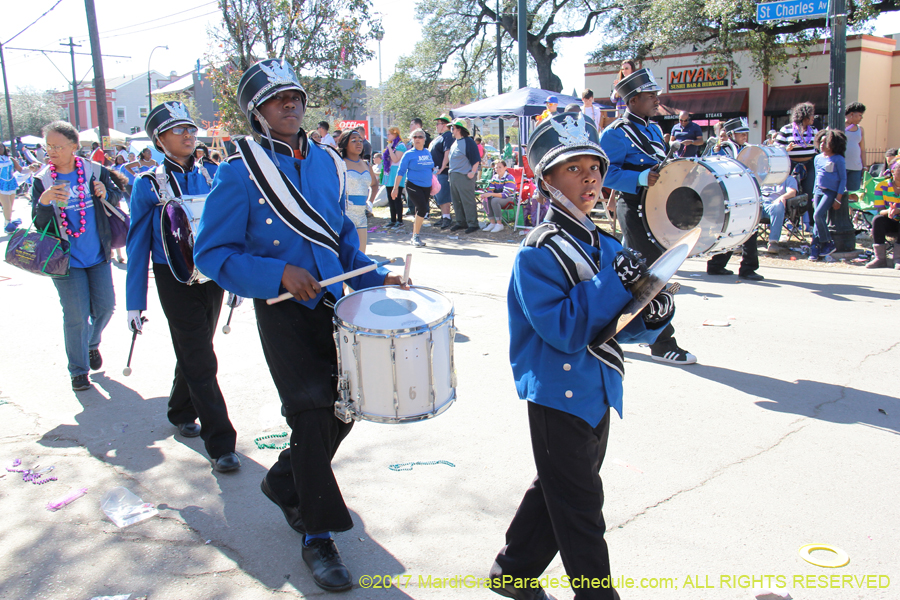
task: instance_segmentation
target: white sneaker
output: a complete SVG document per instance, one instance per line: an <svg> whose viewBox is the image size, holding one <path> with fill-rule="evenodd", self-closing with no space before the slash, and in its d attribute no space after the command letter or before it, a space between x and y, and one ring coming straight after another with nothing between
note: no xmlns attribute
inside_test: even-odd
<svg viewBox="0 0 900 600"><path fill-rule="evenodd" d="M494 224L489 222L485 222L480 224L481 229L485 231L489 231L490 229L494 227Z"/></svg>
<svg viewBox="0 0 900 600"><path fill-rule="evenodd" d="M500 232L504 230L504 226L502 222L499 222L494 225L493 229L489 230L490 232L495 233Z"/></svg>

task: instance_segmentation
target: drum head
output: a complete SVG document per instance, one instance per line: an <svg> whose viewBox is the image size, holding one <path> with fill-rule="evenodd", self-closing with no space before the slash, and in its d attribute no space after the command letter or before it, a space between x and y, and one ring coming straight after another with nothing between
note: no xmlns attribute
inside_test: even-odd
<svg viewBox="0 0 900 600"><path fill-rule="evenodd" d="M700 253L713 246L726 225L725 203L727 198L725 189L710 166L716 164L707 158L701 161L684 159L670 162L661 169L659 181L648 189L644 204L643 217L648 230L663 249L672 248L688 232L698 226L701 231L700 238L694 247ZM742 168L735 164L734 168Z"/></svg>
<svg viewBox="0 0 900 600"><path fill-rule="evenodd" d="M161 235L168 263L175 278L182 283L190 283L194 275L193 246L194 242L190 219L178 201L170 200L163 205L161 224Z"/></svg>
<svg viewBox="0 0 900 600"><path fill-rule="evenodd" d="M777 185L784 182L790 173L790 159L786 151L779 146L769 146L747 145L738 154L737 160L753 173L761 185Z"/></svg>
<svg viewBox="0 0 900 600"><path fill-rule="evenodd" d="M358 291L341 298L335 305L335 318L356 329L380 333L388 333L432 327L443 320L452 312L453 304L446 296L432 289L420 287L412 287L408 290L393 286L382 286Z"/></svg>

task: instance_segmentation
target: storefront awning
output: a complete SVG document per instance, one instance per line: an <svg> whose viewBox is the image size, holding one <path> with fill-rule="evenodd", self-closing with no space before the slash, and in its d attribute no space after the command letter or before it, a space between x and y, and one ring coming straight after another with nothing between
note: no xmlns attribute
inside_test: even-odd
<svg viewBox="0 0 900 600"><path fill-rule="evenodd" d="M660 94L659 120L677 120L679 111L688 111L694 119L726 119L748 115L748 90L728 90L724 91L690 92L688 93Z"/></svg>
<svg viewBox="0 0 900 600"><path fill-rule="evenodd" d="M823 115L828 113L828 84L821 84L817 85L776 87L771 88L766 102L764 116L780 116L789 114L792 107L803 102L810 102L814 104L816 109L816 114Z"/></svg>

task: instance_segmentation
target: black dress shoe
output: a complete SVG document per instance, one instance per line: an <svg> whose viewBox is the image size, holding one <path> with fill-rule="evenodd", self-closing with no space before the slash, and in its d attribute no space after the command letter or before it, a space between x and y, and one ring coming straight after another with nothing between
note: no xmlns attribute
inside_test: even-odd
<svg viewBox="0 0 900 600"><path fill-rule="evenodd" d="M462 227L464 226L457 224L459 223L455 223L450 227L450 231L452 231L454 232L464 228Z"/></svg>
<svg viewBox="0 0 900 600"><path fill-rule="evenodd" d="M178 424L177 428L180 434L184 437L192 438L200 436L201 432L201 426L195 422L186 423Z"/></svg>
<svg viewBox="0 0 900 600"><path fill-rule="evenodd" d="M89 365L92 370L99 370L102 366L103 360L98 348L94 350L89 350Z"/></svg>
<svg viewBox="0 0 900 600"><path fill-rule="evenodd" d="M71 377L73 391L84 391L90 389L92 386L86 374Z"/></svg>
<svg viewBox="0 0 900 600"><path fill-rule="evenodd" d="M710 275L721 275L726 276L735 274L731 270L723 268L719 268L717 269L708 269L707 272Z"/></svg>
<svg viewBox="0 0 900 600"><path fill-rule="evenodd" d="M761 275L755 272L750 272L752 273L740 274L738 276L739 278L754 281L760 281L764 280L764 276Z"/></svg>
<svg viewBox="0 0 900 600"><path fill-rule="evenodd" d="M221 456L215 460L215 470L219 472L228 472L238 470L241 466L241 462L238 456L235 452L230 452Z"/></svg>
<svg viewBox="0 0 900 600"><path fill-rule="evenodd" d="M472 226L474 227L468 227L465 231L466 234L470 234L475 232L480 231L480 227L476 226Z"/></svg>
<svg viewBox="0 0 900 600"><path fill-rule="evenodd" d="M294 506L281 502L269 486L265 476L260 485L261 490L265 496L278 506L282 511L286 520L290 526L292 528L299 533L304 534L306 533L305 527L300 516L299 506Z"/></svg>
<svg viewBox="0 0 900 600"><path fill-rule="evenodd" d="M302 558L312 573L315 583L321 588L330 592L336 592L348 590L353 586L349 571L344 564L333 540L329 539L311 539L308 545L304 544L302 548Z"/></svg>
<svg viewBox="0 0 900 600"><path fill-rule="evenodd" d="M517 587L512 583L503 586L491 587L491 590L502 596L516 600L556 600L553 596L547 594L543 588L539 586L535 587ZM496 583L496 579L492 580Z"/></svg>

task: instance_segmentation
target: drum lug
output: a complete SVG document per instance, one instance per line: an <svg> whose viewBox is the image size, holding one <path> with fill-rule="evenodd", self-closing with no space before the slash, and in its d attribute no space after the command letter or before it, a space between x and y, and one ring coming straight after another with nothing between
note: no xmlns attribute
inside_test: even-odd
<svg viewBox="0 0 900 600"><path fill-rule="evenodd" d="M396 360L396 351L394 338L392 335L390 349L393 385L393 403L395 411L395 417L399 418L399 410L400 406L399 401L399 394L397 386L398 378Z"/></svg>
<svg viewBox="0 0 900 600"><path fill-rule="evenodd" d="M450 387L455 389L457 385L457 378L456 374L454 353L455 337L458 330L452 322L449 328L449 343L450 371Z"/></svg>
<svg viewBox="0 0 900 600"><path fill-rule="evenodd" d="M359 416L356 410L355 404L350 396L350 384L348 375L341 375L338 380L338 391L341 399L335 402L335 416L345 423L349 423L354 420L359 420Z"/></svg>
<svg viewBox="0 0 900 600"><path fill-rule="evenodd" d="M359 407L364 408L364 388L362 372L361 349L357 339L356 333L354 331L352 349L356 364L357 378L357 398L355 399Z"/></svg>
<svg viewBox="0 0 900 600"><path fill-rule="evenodd" d="M428 359L428 382L432 413L436 412L436 395L434 382L433 365L434 360L433 349L434 345L432 332L429 330L427 339Z"/></svg>

